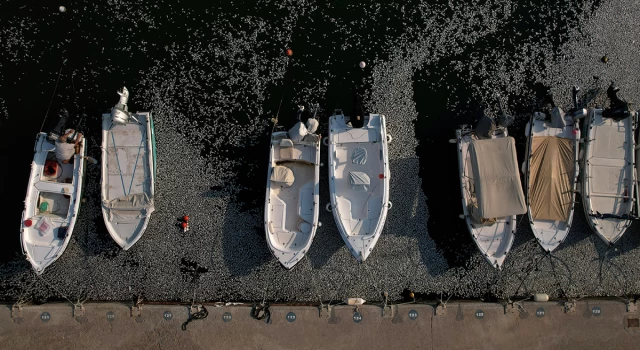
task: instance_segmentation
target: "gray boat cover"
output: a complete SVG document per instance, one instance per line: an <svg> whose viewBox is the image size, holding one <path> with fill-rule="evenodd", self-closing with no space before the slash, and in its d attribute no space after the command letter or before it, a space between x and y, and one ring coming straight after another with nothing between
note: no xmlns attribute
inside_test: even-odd
<svg viewBox="0 0 640 350"><path fill-rule="evenodd" d="M479 215L483 218L496 218L526 213L526 204L518 171L515 140L511 137L477 140L472 141L470 148L470 154Z"/></svg>
<svg viewBox="0 0 640 350"><path fill-rule="evenodd" d="M530 186L529 190L531 213L533 220L538 220L568 221L572 202L572 182L574 171L574 153L573 144L575 140L553 136L545 136L543 137L533 137L530 164Z"/></svg>
<svg viewBox="0 0 640 350"><path fill-rule="evenodd" d="M103 201L103 206L109 215L110 221L115 216L120 218L133 217L137 219L149 216L154 210L154 203L152 199L150 199L146 193L138 193L116 198L109 201Z"/></svg>
<svg viewBox="0 0 640 350"><path fill-rule="evenodd" d="M307 128L305 126L302 122L297 122L288 132L288 133L291 139L294 143L299 142L303 140L304 136L308 134Z"/></svg>
<svg viewBox="0 0 640 350"><path fill-rule="evenodd" d="M366 148L358 147L353 150L352 155L352 163L355 164L365 164L367 160L367 152Z"/></svg>
<svg viewBox="0 0 640 350"><path fill-rule="evenodd" d="M369 187L370 183L370 179L369 177L366 173L362 172L350 172L349 174L350 184L351 184L353 189L359 191L367 191Z"/></svg>

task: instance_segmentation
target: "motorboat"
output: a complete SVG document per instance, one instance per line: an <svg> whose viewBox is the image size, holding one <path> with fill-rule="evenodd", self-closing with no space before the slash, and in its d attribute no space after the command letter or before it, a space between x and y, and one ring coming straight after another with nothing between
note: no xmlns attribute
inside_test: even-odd
<svg viewBox="0 0 640 350"><path fill-rule="evenodd" d="M287 132L276 124L271 136L264 216L264 221L267 243L272 253L286 269L291 269L306 255L313 241L317 228L322 224L318 221L319 213L319 186L320 144L321 136L315 133L319 124L315 118L311 118L305 122L299 121ZM298 117L304 110L304 106L299 106Z"/></svg>
<svg viewBox="0 0 640 350"><path fill-rule="evenodd" d="M635 152L635 142L634 137L637 121L637 114L628 110L628 105L617 97L618 89L612 84L607 91L611 102L611 107L607 109L594 108L589 110L588 116L584 122L585 135L584 140L584 172L582 178L582 194L583 204L588 223L598 236L608 244L614 244L619 240L631 224L634 217L636 185Z"/></svg>
<svg viewBox="0 0 640 350"><path fill-rule="evenodd" d="M507 128L509 118L505 114L498 125L484 113L475 129L463 124L456 132L456 139L451 141L458 145L458 160L462 201L463 217L474 242L489 264L498 269L502 267L514 241L517 225L517 215L527 213L526 204L518 169L518 165L514 138L509 136Z"/></svg>
<svg viewBox="0 0 640 350"><path fill-rule="evenodd" d="M579 149L580 129L577 120L583 116L585 111L577 107L577 97L578 89L574 87L574 110L566 113L551 100L553 107L549 116L542 112L534 112L525 129L525 133L527 137L526 159L522 169L526 180L528 214L530 226L537 240L545 251L552 252L565 240L571 228L575 206L575 194L578 189L579 163Z"/></svg>
<svg viewBox="0 0 640 350"><path fill-rule="evenodd" d="M373 250L383 230L388 210L392 205L389 199L389 186L390 176L388 156L388 144L393 139L386 133L385 116L380 114L362 115L362 120L347 116L340 110L336 110L330 118L329 135L325 140L329 150L329 169L330 203L326 209L331 210L340 233L353 256L360 262L364 262Z"/></svg>
<svg viewBox="0 0 640 350"><path fill-rule="evenodd" d="M79 145L79 152L72 157L72 161L66 163L56 157L56 140L49 135L41 132L37 135L34 150L34 154L21 223L21 248L37 274L42 274L44 270L60 257L65 250L72 236L80 207L85 172L86 138ZM80 136L74 133L72 138Z"/></svg>
<svg viewBox="0 0 640 350"><path fill-rule="evenodd" d="M143 112L133 113L129 112L127 104L129 96L128 90L124 86L122 90L118 92L121 100L112 109L111 114L102 114L102 158L101 181L102 212L106 227L110 235L122 249L127 250L141 238L148 225L151 214L154 210L154 202L156 169L155 133L151 112Z"/></svg>

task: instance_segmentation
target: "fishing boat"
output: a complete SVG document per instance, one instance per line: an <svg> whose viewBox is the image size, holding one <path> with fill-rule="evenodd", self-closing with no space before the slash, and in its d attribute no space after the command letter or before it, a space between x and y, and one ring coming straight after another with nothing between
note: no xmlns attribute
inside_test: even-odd
<svg viewBox="0 0 640 350"><path fill-rule="evenodd" d="M266 190L266 198L264 212L264 222L267 242L271 252L286 269L291 269L302 259L309 250L312 243L317 229L322 224L318 221L319 211L319 178L320 156L320 135L315 134L318 124L316 118L311 118L304 124L301 120L288 132L274 128L271 136L269 162ZM298 111L299 116L305 108L301 106Z"/></svg>
<svg viewBox="0 0 640 350"><path fill-rule="evenodd" d="M577 108L577 95L578 89L574 87L574 100L575 110L570 113L566 113L552 102L553 106L549 118L545 113L535 112L526 126L525 133L527 137L526 159L523 165L523 171L526 181L528 215L531 228L537 240L545 251L552 252L565 240L571 228L575 204L575 194L578 189L579 161L578 153L579 149L580 129L576 120L584 115L584 110Z"/></svg>
<svg viewBox="0 0 640 350"><path fill-rule="evenodd" d="M126 250L132 246L140 239L147 227L151 214L154 210L154 187L156 172L155 139L153 120L151 113L147 112L130 113L127 104L129 96L129 91L125 87L119 92L120 100L112 110L110 114L102 114L102 162L101 185L102 211L107 230L119 246Z"/></svg>
<svg viewBox="0 0 640 350"><path fill-rule="evenodd" d="M21 223L21 248L37 274L42 274L44 270L60 257L66 248L71 238L77 218L81 200L81 195L85 171L86 139L80 143L80 151L73 156L73 162L65 163L55 157L55 140L50 138L46 133L39 133L36 138L34 154Z"/></svg>
<svg viewBox="0 0 640 350"><path fill-rule="evenodd" d="M463 216L473 240L488 263L497 269L501 269L514 241L517 224L517 215L526 213L526 204L518 169L515 140L508 135L507 127L509 118L502 118L498 126L492 119L483 114L474 130L468 125L463 125L456 132L456 139L451 141L457 143Z"/></svg>
<svg viewBox="0 0 640 350"><path fill-rule="evenodd" d="M388 157L388 144L392 137L386 133L385 116L380 114L363 115L361 120L345 116L342 110L336 110L330 118L329 135L326 140L329 150L329 169L330 203L326 209L331 210L340 233L353 256L360 262L364 262L371 253L377 242L384 227L388 209L393 205L389 200L389 187L390 175Z"/></svg>
<svg viewBox="0 0 640 350"><path fill-rule="evenodd" d="M633 217L633 210L636 205L634 197L636 189L635 154L635 146L634 135L637 121L635 113L629 111L628 105L617 97L618 89L612 84L607 91L612 104L610 109L590 109L584 125L585 134L584 143L584 171L582 181L583 190L582 194L583 204L588 222L592 229L608 244L614 244L619 240L631 224Z"/></svg>

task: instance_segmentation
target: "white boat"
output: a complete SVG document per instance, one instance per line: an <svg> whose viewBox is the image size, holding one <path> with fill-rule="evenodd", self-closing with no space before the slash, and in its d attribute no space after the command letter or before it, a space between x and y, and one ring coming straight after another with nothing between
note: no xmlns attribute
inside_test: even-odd
<svg viewBox="0 0 640 350"><path fill-rule="evenodd" d="M392 205L389 199L389 184L390 176L387 147L392 138L386 133L385 115L371 114L364 116L363 126L359 128L351 126L351 118L343 114L341 110L337 110L330 118L328 143L329 151L329 160L330 206L339 231L352 254L360 262L364 262L371 253L379 238L384 226L388 209Z"/></svg>
<svg viewBox="0 0 640 350"><path fill-rule="evenodd" d="M21 248L37 274L42 274L44 270L61 256L68 244L72 235L79 210L85 167L86 138L81 144L80 153L75 155L72 163L65 164L55 158L55 144L48 141L46 133L39 133L36 139L34 155L22 219L21 228Z"/></svg>
<svg viewBox="0 0 640 350"><path fill-rule="evenodd" d="M310 128L305 127L302 122L297 123L290 131L276 131L272 133L271 140L264 215L266 239L271 252L285 268L290 269L303 258L308 251L313 241L317 228L321 225L318 220L319 212L319 178L320 156L320 135L315 134L318 122L311 118L307 123Z"/></svg>
<svg viewBox="0 0 640 350"><path fill-rule="evenodd" d="M526 180L528 215L531 228L537 240L545 251L552 252L565 240L571 228L575 204L575 194L578 189L579 161L578 153L579 147L580 129L572 114L565 114L559 107L554 107L549 121L544 113L535 112L526 127L525 133L527 137L526 162L522 165Z"/></svg>
<svg viewBox="0 0 640 350"><path fill-rule="evenodd" d="M617 242L631 224L635 205L634 195L636 190L635 155L635 146L634 135L636 127L636 113L624 113L622 118L610 115L610 111L599 109L590 109L584 125L585 132L584 147L584 165L582 197L587 220L592 229L608 244L613 244Z"/></svg>
<svg viewBox="0 0 640 350"><path fill-rule="evenodd" d="M516 215L527 213L526 204L518 169L515 140L508 136L507 127L494 127L481 132L471 129L468 125L464 125L456 131L456 141L458 148L458 159L462 200L463 215L469 231L478 248L490 265L496 268L501 268L513 244L517 227Z"/></svg>
<svg viewBox="0 0 640 350"><path fill-rule="evenodd" d="M102 211L107 230L118 245L127 250L140 239L147 227L151 214L154 210L154 189L156 165L155 156L155 138L153 122L151 113L145 112L132 113L128 112L127 103L129 95L127 89L123 88L119 102L112 110L110 114L102 114L102 168L101 181Z"/></svg>

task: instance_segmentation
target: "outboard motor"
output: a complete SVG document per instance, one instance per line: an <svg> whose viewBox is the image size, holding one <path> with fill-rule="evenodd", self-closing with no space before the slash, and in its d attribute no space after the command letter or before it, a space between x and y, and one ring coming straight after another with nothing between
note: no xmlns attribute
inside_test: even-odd
<svg viewBox="0 0 640 350"><path fill-rule="evenodd" d="M584 108L579 108L578 98L577 97L580 90L580 88L576 86L574 86L572 92L572 93L574 108L571 112L571 116L574 120L576 119L580 119L586 116L588 111Z"/></svg>
<svg viewBox="0 0 640 350"><path fill-rule="evenodd" d="M621 100L617 95L619 88L612 82L607 91L607 95L610 100L610 108L603 111L603 117L612 119L617 120L621 120L631 116L631 112L629 109L629 104L625 101Z"/></svg>
<svg viewBox="0 0 640 350"><path fill-rule="evenodd" d="M495 129L494 121L483 112L481 117L480 117L474 130L474 132L479 139L486 139L491 138L492 134Z"/></svg>
<svg viewBox="0 0 640 350"><path fill-rule="evenodd" d="M123 125L128 122L131 115L128 111L127 103L129 97L129 93L125 86L122 90L117 92L120 96L120 100L112 109L111 113L112 123L114 124Z"/></svg>
<svg viewBox="0 0 640 350"><path fill-rule="evenodd" d="M513 122L515 118L512 116L505 113L502 107L502 104L499 98L498 99L499 114L498 123L499 125L505 128L509 127Z"/></svg>
<svg viewBox="0 0 640 350"><path fill-rule="evenodd" d="M52 131L48 133L47 137L47 141L54 143L61 136L62 136L65 129L65 124L69 117L69 114L67 110L63 108L61 111L59 116L60 118L56 126L55 127Z"/></svg>

